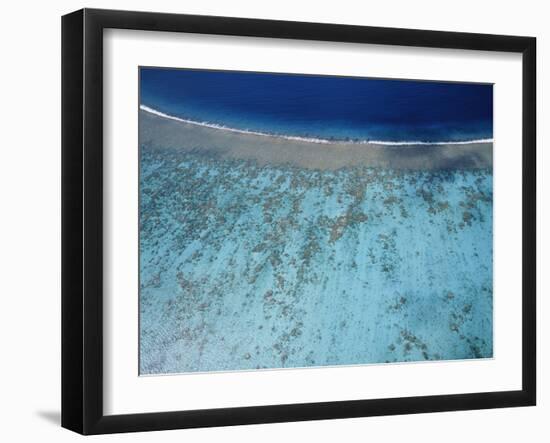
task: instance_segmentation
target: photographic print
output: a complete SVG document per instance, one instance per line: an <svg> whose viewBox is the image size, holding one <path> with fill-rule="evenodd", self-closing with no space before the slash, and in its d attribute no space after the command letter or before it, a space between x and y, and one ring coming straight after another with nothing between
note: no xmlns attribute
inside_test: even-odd
<svg viewBox="0 0 550 443"><path fill-rule="evenodd" d="M290 74L139 67L139 375L255 370L493 358L493 84L488 84Z"/></svg>

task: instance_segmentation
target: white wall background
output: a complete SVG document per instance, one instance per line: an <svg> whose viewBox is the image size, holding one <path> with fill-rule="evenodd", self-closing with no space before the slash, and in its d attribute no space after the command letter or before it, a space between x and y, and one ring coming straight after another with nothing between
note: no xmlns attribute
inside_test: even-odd
<svg viewBox="0 0 550 443"><path fill-rule="evenodd" d="M0 89L0 303L0 436L5 442L34 441L70 442L84 438L59 427L60 395L60 15L82 7L129 9L306 21L537 36L538 42L539 247L539 407L525 408L282 424L119 435L96 437L94 441L135 441L139 442L190 441L208 442L229 441L249 442L312 441L409 441L413 442L520 441L547 442L550 438L550 385L546 374L550 373L550 325L544 322L549 304L544 298L550 287L547 268L550 264L550 234L541 230L550 218L549 179L543 177L543 171L550 173L550 156L545 154L543 144L550 113L545 109L550 103L550 97L542 79L550 74L550 30L544 2L533 0L509 2L402 0L369 3L350 0L326 2L299 0L256 1L252 0L203 0L192 2L147 1L143 0L81 1L54 0L49 2L5 2L2 7Z"/></svg>

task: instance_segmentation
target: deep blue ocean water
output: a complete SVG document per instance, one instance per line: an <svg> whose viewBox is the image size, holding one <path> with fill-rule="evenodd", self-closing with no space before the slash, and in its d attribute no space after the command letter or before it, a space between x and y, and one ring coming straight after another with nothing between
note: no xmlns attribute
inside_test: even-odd
<svg viewBox="0 0 550 443"><path fill-rule="evenodd" d="M140 100L142 104L164 113L187 119L218 124L234 128L286 135L344 140L419 141L435 142L485 139L493 137L493 86L489 84L458 83L323 76L154 68L141 67L140 72Z"/></svg>

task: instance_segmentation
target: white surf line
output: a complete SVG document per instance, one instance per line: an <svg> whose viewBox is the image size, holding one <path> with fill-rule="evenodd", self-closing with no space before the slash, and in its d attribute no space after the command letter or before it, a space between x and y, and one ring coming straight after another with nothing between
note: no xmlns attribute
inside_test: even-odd
<svg viewBox="0 0 550 443"><path fill-rule="evenodd" d="M209 122L204 122L181 118L162 112L140 103L140 109L151 114L161 117L189 124L236 133L286 139L287 140L302 141L321 144L371 144L389 146L415 146L424 145L428 146L443 145L464 145L484 143L492 143L494 139L480 139L465 141L431 142L419 141L386 141L370 140L358 141L332 140L317 138L307 138L305 137L266 133L258 131L245 130L229 127Z"/></svg>
<svg viewBox="0 0 550 443"><path fill-rule="evenodd" d="M493 143L494 139L473 139L475 140L459 141L428 142L418 141L405 141L401 142L385 141L380 141L374 140L355 142L358 143L366 143L380 145L394 146L425 145L465 145L472 144L489 143Z"/></svg>

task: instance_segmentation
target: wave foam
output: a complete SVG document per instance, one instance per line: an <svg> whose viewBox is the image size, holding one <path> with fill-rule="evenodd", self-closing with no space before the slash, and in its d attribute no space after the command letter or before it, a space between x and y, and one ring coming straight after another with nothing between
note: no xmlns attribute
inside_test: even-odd
<svg viewBox="0 0 550 443"><path fill-rule="evenodd" d="M391 141L369 140L332 140L320 138L312 138L279 134L275 134L257 131L240 129L205 121L198 121L177 117L157 110L146 105L140 104L140 109L151 114L161 117L189 124L236 133L269 137L280 138L288 140L301 141L323 144L372 144L390 146L407 146L430 145L465 145L477 143L492 143L494 139L477 139L465 141L443 141L439 142L417 141Z"/></svg>

